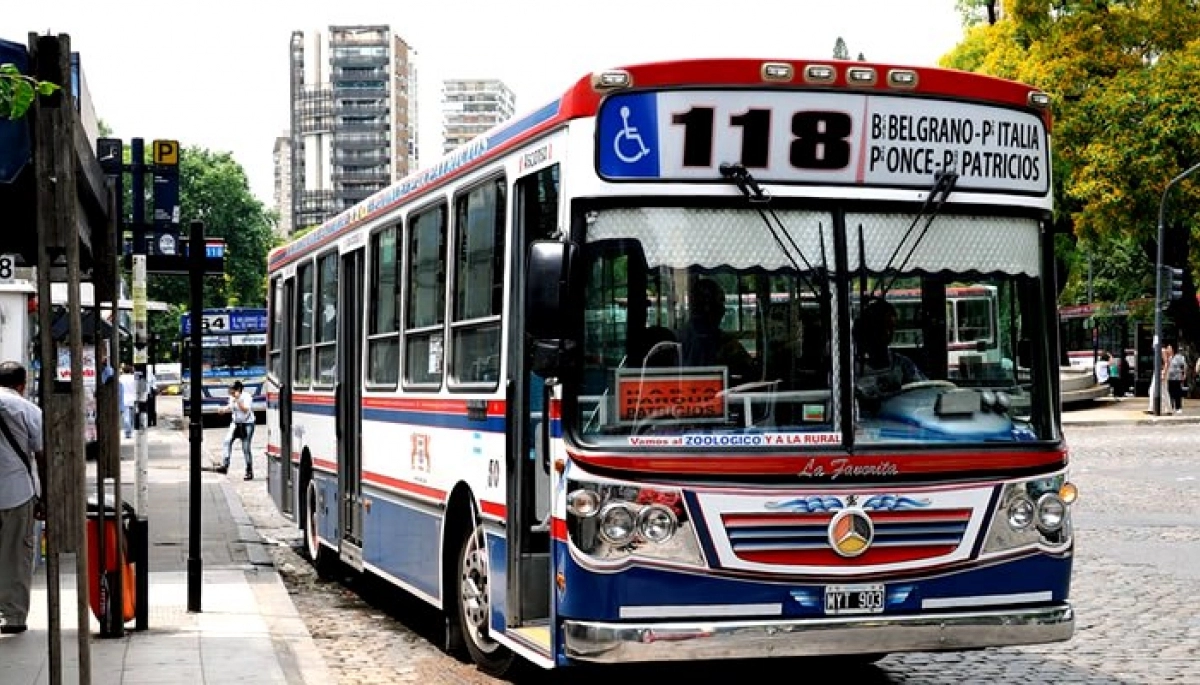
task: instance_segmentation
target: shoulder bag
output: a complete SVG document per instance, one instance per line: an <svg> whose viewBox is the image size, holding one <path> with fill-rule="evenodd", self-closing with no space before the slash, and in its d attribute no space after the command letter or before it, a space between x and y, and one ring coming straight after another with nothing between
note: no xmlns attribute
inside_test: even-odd
<svg viewBox="0 0 1200 685"><path fill-rule="evenodd" d="M27 468L31 485L34 491L34 504L35 516L40 519L44 518L42 506L42 499L39 494L39 488L33 473L33 463L30 457L19 445L2 413L0 413L0 430L9 444Z"/></svg>

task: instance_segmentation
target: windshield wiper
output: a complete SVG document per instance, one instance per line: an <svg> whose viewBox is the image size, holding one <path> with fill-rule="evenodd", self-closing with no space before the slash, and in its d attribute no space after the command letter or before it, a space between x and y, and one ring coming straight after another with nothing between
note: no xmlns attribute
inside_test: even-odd
<svg viewBox="0 0 1200 685"><path fill-rule="evenodd" d="M880 274L885 274L890 270L894 261L920 221L925 218L924 225L909 249L903 260L896 269L895 274L887 285L880 290L879 297L884 297L901 274L928 231L933 221L939 214L944 204L954 189L959 175L951 169L935 172L934 184L917 214L897 245ZM860 256L862 251L862 237L860 229ZM860 264L865 274L866 263Z"/></svg>
<svg viewBox="0 0 1200 685"><path fill-rule="evenodd" d="M826 257L824 247L823 232L818 226L822 257L822 265L820 271L810 263L782 221L769 205L771 197L757 182L748 170L741 164L722 163L719 168L721 174L732 182L743 193L762 219L772 237L781 251L797 272L798 276L815 296L820 298L821 293L814 283L804 275L804 271L821 274L826 267ZM796 257L805 265L803 270Z"/></svg>

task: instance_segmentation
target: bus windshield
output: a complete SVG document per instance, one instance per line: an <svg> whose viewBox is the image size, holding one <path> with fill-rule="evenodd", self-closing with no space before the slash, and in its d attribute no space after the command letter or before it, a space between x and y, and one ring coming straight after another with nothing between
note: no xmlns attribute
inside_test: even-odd
<svg viewBox="0 0 1200 685"><path fill-rule="evenodd" d="M844 213L845 236L835 236L833 212L781 209L775 213L791 240L775 241L754 208L622 207L587 212L585 233L586 287L582 343L583 365L577 415L580 436L587 441L617 440L627 444L744 448L853 441L991 442L1050 438L1044 405L1031 401L1041 386L1049 387L1047 361L1030 354L1028 340L1039 334L1039 227L1036 219L940 215L920 242L910 233L911 215ZM841 415L853 415L854 436L843 435ZM840 387L853 383L852 406L845 406Z"/></svg>
<svg viewBox="0 0 1200 685"><path fill-rule="evenodd" d="M220 340L221 336L210 336L205 339L201 357L204 375L237 376L239 371L249 375L263 375L266 364L266 351L264 345L233 345L226 341ZM184 359L190 358L190 340L183 340Z"/></svg>

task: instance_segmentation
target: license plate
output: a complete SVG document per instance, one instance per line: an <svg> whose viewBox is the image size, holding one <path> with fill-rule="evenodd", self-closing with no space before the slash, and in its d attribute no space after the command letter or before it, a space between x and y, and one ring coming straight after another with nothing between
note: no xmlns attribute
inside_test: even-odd
<svg viewBox="0 0 1200 685"><path fill-rule="evenodd" d="M825 615L875 614L882 613L884 609L884 601L885 589L883 584L867 584L863 585L851 585L827 586L825 590Z"/></svg>

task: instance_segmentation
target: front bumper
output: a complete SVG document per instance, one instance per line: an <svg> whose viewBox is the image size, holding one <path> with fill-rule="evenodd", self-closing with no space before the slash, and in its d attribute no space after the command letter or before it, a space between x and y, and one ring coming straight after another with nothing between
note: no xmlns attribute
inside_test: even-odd
<svg viewBox="0 0 1200 685"><path fill-rule="evenodd" d="M603 663L751 658L775 656L796 657L915 651L948 651L1065 641L1073 635L1074 611L1068 602L1052 606L1018 610L984 611L927 615L880 615L849 618L796 620L641 623L607 623L566 620L564 626L566 656L581 661Z"/></svg>

